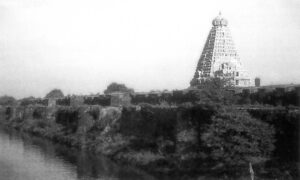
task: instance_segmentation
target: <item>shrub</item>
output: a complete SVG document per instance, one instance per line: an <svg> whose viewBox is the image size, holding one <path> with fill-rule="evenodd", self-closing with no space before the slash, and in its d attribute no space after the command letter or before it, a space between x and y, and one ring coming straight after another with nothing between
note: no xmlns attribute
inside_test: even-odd
<svg viewBox="0 0 300 180"><path fill-rule="evenodd" d="M100 107L98 106L92 106L88 109L87 113L91 116L92 116L94 120L98 120L99 119L100 111Z"/></svg>
<svg viewBox="0 0 300 180"><path fill-rule="evenodd" d="M57 105L65 106L69 106L71 102L71 101L70 97L63 97L65 98L57 99L56 102Z"/></svg>
<svg viewBox="0 0 300 180"><path fill-rule="evenodd" d="M45 117L46 110L45 107L34 107L33 113L32 116L34 119L43 119L41 118Z"/></svg>
<svg viewBox="0 0 300 180"><path fill-rule="evenodd" d="M6 107L5 111L6 119L7 120L11 118L13 114L13 110L12 107Z"/></svg>
<svg viewBox="0 0 300 180"><path fill-rule="evenodd" d="M61 108L57 110L56 115L56 120L55 120L57 124L59 124L63 125L64 129L69 132L74 133L76 132L78 125L79 117L79 113L78 109L70 107L66 108Z"/></svg>
<svg viewBox="0 0 300 180"><path fill-rule="evenodd" d="M252 118L247 112L243 112L236 110L228 109L219 113L212 118L212 123L206 126L206 131L201 135L202 147L207 151L211 161L220 162L230 166L233 165L240 165L245 164L249 162L255 163L270 157L271 153L274 148L273 141L274 143L274 128L266 123L259 120Z"/></svg>
<svg viewBox="0 0 300 180"><path fill-rule="evenodd" d="M108 132L109 128L111 130L117 130L119 127L118 119L119 120L121 115L121 111L119 108L115 107L107 107L99 109L98 118L94 120L96 120L96 122L93 128L94 130L103 131L105 128Z"/></svg>
<svg viewBox="0 0 300 180"><path fill-rule="evenodd" d="M175 142L176 136L176 109L168 107L166 108L151 106L147 105L143 105L139 111L134 107L127 107L123 109L122 116L120 122L120 130L122 134L139 138L133 142L139 142L146 141L148 145L151 146L151 144L156 142L156 140L161 139L161 141L168 140ZM139 143L133 143L138 145L142 145ZM141 138L143 140L137 140Z"/></svg>
<svg viewBox="0 0 300 180"><path fill-rule="evenodd" d="M98 95L100 96L92 97L85 97L84 100L84 104L90 105L94 105L109 106L110 104L110 96L102 95Z"/></svg>
<svg viewBox="0 0 300 180"><path fill-rule="evenodd" d="M189 128L193 128L196 130L197 136L197 145L200 145L201 137L201 135L206 128L205 124L206 125L211 123L211 117L217 112L217 108L215 105L211 104L199 104L195 105L188 103L190 104L185 104L180 107L180 110L182 114L182 116L179 123L181 123L179 128L177 129ZM191 127L183 127L187 125Z"/></svg>
<svg viewBox="0 0 300 180"><path fill-rule="evenodd" d="M171 93L168 93L164 92L160 94L151 93L147 94L131 94L131 103L133 104L137 104L146 103L154 105L167 104L181 104L189 102L194 103L198 101L199 101L198 94L197 90L191 90L185 91L179 90L175 90Z"/></svg>
<svg viewBox="0 0 300 180"><path fill-rule="evenodd" d="M7 106L8 106L11 105L9 106L16 104L16 99L15 98L11 96L8 96L4 95L6 96L1 96L0 99L0 105Z"/></svg>
<svg viewBox="0 0 300 180"><path fill-rule="evenodd" d="M20 100L18 101L20 101L20 105L22 106L26 106L30 105L35 104L35 102L36 98L32 96L24 98Z"/></svg>
<svg viewBox="0 0 300 180"><path fill-rule="evenodd" d="M274 156L282 161L300 161L299 153L300 151L300 145L299 147L300 138L299 134L300 130L300 113L296 111L289 111L286 109L272 108L274 109L256 109L248 110L250 114L254 117L266 122L274 126L276 130L275 140L276 138Z"/></svg>
<svg viewBox="0 0 300 180"><path fill-rule="evenodd" d="M297 87L290 91L288 91L283 88L276 88L276 89L269 92L268 93L266 89L259 89L258 92L253 93L249 95L249 97L251 101L252 104L258 103L263 104L267 104L277 106L283 105L281 106L287 106L291 105L298 106L300 105L300 98L299 87ZM243 100L245 98L242 93L239 97Z"/></svg>

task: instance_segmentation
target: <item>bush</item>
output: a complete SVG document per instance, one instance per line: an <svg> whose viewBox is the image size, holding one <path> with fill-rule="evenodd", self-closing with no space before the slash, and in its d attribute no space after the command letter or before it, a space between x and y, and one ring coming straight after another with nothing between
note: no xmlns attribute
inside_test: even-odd
<svg viewBox="0 0 300 180"><path fill-rule="evenodd" d="M18 101L20 101L20 105L22 106L26 106L36 104L35 102L36 98L31 96L29 97L24 98L20 100Z"/></svg>
<svg viewBox="0 0 300 180"><path fill-rule="evenodd" d="M100 107L98 106L90 106L87 112L90 116L93 116L91 117L95 120L98 120L100 115Z"/></svg>
<svg viewBox="0 0 300 180"><path fill-rule="evenodd" d="M11 118L13 114L13 108L11 107L6 107L5 111L6 119L7 120Z"/></svg>
<svg viewBox="0 0 300 180"><path fill-rule="evenodd" d="M57 110L56 114L56 118L55 120L57 124L61 124L64 128L67 131L71 133L75 133L78 127L79 117L79 110L75 108L69 107L65 108L61 108Z"/></svg>
<svg viewBox="0 0 300 180"><path fill-rule="evenodd" d="M102 95L98 95L100 96L92 97L85 97L84 100L84 104L90 105L94 105L109 106L110 104L110 100L111 100L110 96Z"/></svg>
<svg viewBox="0 0 300 180"><path fill-rule="evenodd" d="M41 118L45 117L46 112L46 108L44 107L34 107L33 113L32 116L34 119L43 119Z"/></svg>
<svg viewBox="0 0 300 180"><path fill-rule="evenodd" d="M274 128L266 123L259 120L252 118L247 112L243 112L236 110L228 109L219 113L212 118L212 123L206 126L206 130L201 136L202 146L208 154L211 161L220 162L225 164L229 166L246 164L249 162L255 163L260 162L269 158L274 148L273 141L274 143Z"/></svg>
<svg viewBox="0 0 300 180"><path fill-rule="evenodd" d="M70 106L71 101L70 97L63 97L65 98L57 99L56 102L57 105L66 106Z"/></svg>
<svg viewBox="0 0 300 180"><path fill-rule="evenodd" d="M171 93L168 93L164 92L160 94L151 93L147 94L132 94L131 97L131 103L133 104L137 104L146 103L154 105L169 104L181 104L190 102L193 103L199 101L198 94L197 95L198 91L196 90L191 90L185 91L179 90L175 90Z"/></svg>
<svg viewBox="0 0 300 180"><path fill-rule="evenodd" d="M0 105L7 106L15 105L16 103L16 99L15 98L11 96L8 96L4 95L6 96L1 96L0 99Z"/></svg>
<svg viewBox="0 0 300 180"><path fill-rule="evenodd" d="M93 130L100 132L106 129L106 133L111 132L109 131L114 131L119 129L119 125L118 120L120 119L121 115L121 111L119 108L115 107L107 107L103 108L98 108L98 110L93 110L93 114L95 115L91 115L91 112L88 113L92 116L95 116L97 113L98 118L94 119L95 121L95 123L93 127Z"/></svg>
<svg viewBox="0 0 300 180"><path fill-rule="evenodd" d="M241 104L249 104L251 101L251 104L257 104L255 103L263 104L267 104L275 106L287 106L291 105L296 106L300 106L300 98L299 87L297 87L292 90L288 91L283 88L277 88L274 90L268 92L267 89L258 89L258 91L254 93L248 94L244 92L240 94L239 95Z"/></svg>
<svg viewBox="0 0 300 180"><path fill-rule="evenodd" d="M217 112L217 108L215 105L209 104L199 104L195 105L189 104L185 104L180 107L180 111L182 114L182 116L178 123L181 123L179 128L177 129L186 129L193 128L196 130L197 136L197 144L199 147L201 140L201 135L206 128L205 124L206 125L211 123L211 117Z"/></svg>
<svg viewBox="0 0 300 180"><path fill-rule="evenodd" d="M286 109L278 109L272 108L274 109L256 109L248 110L250 114L254 117L266 122L274 126L276 130L275 139L276 137L275 148L274 154L275 158L279 158L280 161L300 161L299 153L300 151L300 145L299 147L300 138L299 134L300 130L300 113L296 111L289 111Z"/></svg>
<svg viewBox="0 0 300 180"><path fill-rule="evenodd" d="M123 135L133 136L137 138L134 142L139 142L146 141L145 146L152 146L151 144L156 142L159 138L161 141L165 140L169 140L175 143L176 135L176 109L171 107L166 108L142 105L141 109L137 109L134 107L127 107L123 109L122 116L120 122L120 130ZM142 143L133 143L138 146Z"/></svg>

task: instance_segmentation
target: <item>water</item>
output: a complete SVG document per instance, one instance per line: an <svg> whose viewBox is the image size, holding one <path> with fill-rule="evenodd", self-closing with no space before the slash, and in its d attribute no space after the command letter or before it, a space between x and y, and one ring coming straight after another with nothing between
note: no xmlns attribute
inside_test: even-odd
<svg viewBox="0 0 300 180"><path fill-rule="evenodd" d="M55 144L50 141L13 130L7 130L0 127L0 180L120 180L127 179L133 180L137 179L154 180L154 177L144 172L131 167L119 165L102 156L97 156L89 152L84 152L61 145Z"/></svg>

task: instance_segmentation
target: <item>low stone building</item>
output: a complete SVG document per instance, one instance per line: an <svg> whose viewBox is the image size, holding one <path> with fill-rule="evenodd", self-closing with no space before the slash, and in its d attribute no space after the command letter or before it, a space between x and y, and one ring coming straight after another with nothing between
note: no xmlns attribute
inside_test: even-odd
<svg viewBox="0 0 300 180"><path fill-rule="evenodd" d="M118 92L114 92L108 95L112 96L111 97L111 99L110 97L111 101L110 105L113 106L129 106L131 103L131 98L129 93Z"/></svg>

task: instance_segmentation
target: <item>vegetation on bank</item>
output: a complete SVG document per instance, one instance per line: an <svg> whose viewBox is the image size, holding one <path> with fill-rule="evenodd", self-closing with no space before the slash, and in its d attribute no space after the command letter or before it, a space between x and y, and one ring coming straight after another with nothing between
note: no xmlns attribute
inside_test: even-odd
<svg viewBox="0 0 300 180"><path fill-rule="evenodd" d="M99 106L73 107L60 107L54 110L43 106L19 107L15 108L7 107L2 115L6 120L2 119L3 122L18 129L30 132L63 142L73 146L92 148L97 151L124 161L131 161L138 165L148 166L150 162L156 163L160 161L161 165L156 167L156 172L168 168L170 172L180 169L185 169L186 172L195 171L201 161L216 162L207 166L208 169L222 161L223 163L233 162L239 165L247 163L249 159L242 159L246 154L250 156L249 152L243 152L238 148L236 149L240 156L238 161L233 161L229 158L236 158L234 152L226 157L220 154L224 153L227 154L230 146L234 144L235 139L227 139L221 140L225 133L238 133L237 124L231 123L233 127L224 128L218 124L220 118L224 119L230 112L217 113L212 107L205 107L201 106L195 107L156 107L145 105L138 108L134 106L123 108L122 112L119 108L103 108ZM267 157L268 153L260 152L269 150L261 144L254 149L258 156ZM194 167L186 167L188 161L195 161L199 162ZM220 139L223 143L229 143L222 150L218 147ZM267 127L257 134L259 136L265 136ZM248 134L244 134L244 143L252 143L247 138ZM141 154L144 154L153 158L143 159ZM175 167L179 164L184 167ZM270 136L273 131L268 131ZM221 150L218 155L217 149ZM247 126L253 122L249 121ZM246 131L243 128L241 132ZM267 141L263 143L268 145Z"/></svg>
<svg viewBox="0 0 300 180"><path fill-rule="evenodd" d="M60 142L81 148L86 148L108 156L119 162L129 163L156 173L173 174L207 175L220 176L228 175L236 177L249 174L249 162L253 165L254 171L258 177L292 178L299 177L299 127L300 114L299 109L288 106L256 106L256 109L244 104L231 92L224 88L220 81L213 80L208 85L190 92L197 98L190 102L172 103L161 103L157 105L142 103L124 107L107 107L96 105L64 106L47 107L42 105L4 106L0 109L0 123Z"/></svg>
<svg viewBox="0 0 300 180"><path fill-rule="evenodd" d="M209 105L200 104L196 106L186 105L178 107L168 107L146 105L132 106L123 108L94 106L68 107L62 107L50 108L42 106L16 107L1 108L1 122L9 126L73 146L90 149L108 156L120 162L130 163L157 173L204 174L228 174L238 176L248 173L248 163L252 162L255 172L260 176L282 176L287 173L292 177L298 177L297 160L298 156L296 143L299 137L295 135L299 132L297 124L299 113L285 111L285 128L275 119L276 115L272 116L272 111L267 110L260 114L260 110L248 112L238 110L229 106L221 108ZM285 167L275 167L274 163L285 159ZM262 118L261 120L254 118L254 116ZM269 120L262 119L267 116Z"/></svg>

